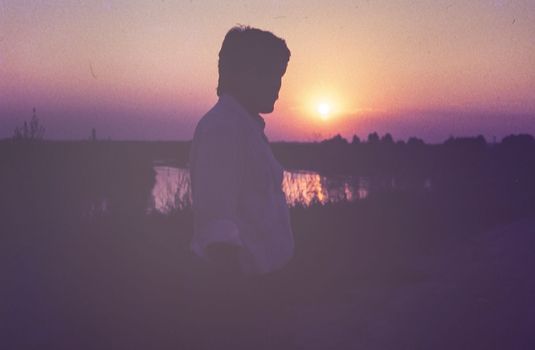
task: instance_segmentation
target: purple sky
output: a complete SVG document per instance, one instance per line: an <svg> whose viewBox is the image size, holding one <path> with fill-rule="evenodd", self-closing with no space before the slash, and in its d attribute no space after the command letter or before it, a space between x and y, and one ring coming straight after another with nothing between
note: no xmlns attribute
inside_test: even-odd
<svg viewBox="0 0 535 350"><path fill-rule="evenodd" d="M506 0L467 1L330 1L309 0L220 2L216 1L57 1L53 2L0 0L0 138L10 137L15 127L31 117L33 106L47 130L44 137L54 139L86 139L95 127L99 138L187 140L191 138L196 122L216 100L217 54L226 31L235 24L248 24L272 31L286 40L293 53L274 114L266 116L268 137L272 140L318 140L339 133L348 138L356 133L364 139L371 131L390 132L397 140L417 136L431 142L441 142L450 136L485 135L489 141L512 133L535 132L535 2ZM321 104L329 106L322 112L318 109Z"/></svg>

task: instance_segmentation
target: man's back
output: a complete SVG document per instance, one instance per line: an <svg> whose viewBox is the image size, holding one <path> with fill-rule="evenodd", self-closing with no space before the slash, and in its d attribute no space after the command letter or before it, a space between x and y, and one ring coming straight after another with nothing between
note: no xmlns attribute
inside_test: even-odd
<svg viewBox="0 0 535 350"><path fill-rule="evenodd" d="M216 105L200 120L196 129L190 156L190 165L195 223L195 233L190 247L198 256L206 258L206 248L211 244L222 243L240 247L240 264L243 272L249 274L266 273L282 267L293 255L294 242L285 197L281 187L283 178L283 169L273 156L263 131L264 125L261 116L251 116L231 95L222 95Z"/></svg>

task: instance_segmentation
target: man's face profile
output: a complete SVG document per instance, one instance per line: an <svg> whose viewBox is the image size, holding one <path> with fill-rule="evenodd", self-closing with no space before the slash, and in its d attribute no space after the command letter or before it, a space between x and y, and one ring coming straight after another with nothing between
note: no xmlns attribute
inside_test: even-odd
<svg viewBox="0 0 535 350"><path fill-rule="evenodd" d="M253 96L251 96L259 113L269 113L273 112L275 103L278 98L283 76L286 70L286 65L275 64L267 67L258 68L250 71L251 76L251 84L249 87Z"/></svg>

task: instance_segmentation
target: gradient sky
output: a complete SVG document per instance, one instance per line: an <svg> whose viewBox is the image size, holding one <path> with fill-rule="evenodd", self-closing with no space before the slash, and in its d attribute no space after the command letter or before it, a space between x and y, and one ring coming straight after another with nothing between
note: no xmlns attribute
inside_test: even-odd
<svg viewBox="0 0 535 350"><path fill-rule="evenodd" d="M317 140L340 133L349 139L354 133L364 139L370 131L390 132L396 140L416 136L430 142L441 142L450 136L484 135L489 139L519 132L535 132L535 1L494 0L480 1L399 1L395 0L331 1L302 0L242 1L44 1L0 0L0 138L11 136L15 127L30 117L33 106L46 128L45 137L55 139L86 139L95 127L99 138L187 140L191 138L196 121L216 102L217 56L224 34L235 24L245 24L269 30L286 39L292 55L275 112L265 116L270 140ZM316 106L322 102L330 103L332 111L327 120L321 119Z"/></svg>

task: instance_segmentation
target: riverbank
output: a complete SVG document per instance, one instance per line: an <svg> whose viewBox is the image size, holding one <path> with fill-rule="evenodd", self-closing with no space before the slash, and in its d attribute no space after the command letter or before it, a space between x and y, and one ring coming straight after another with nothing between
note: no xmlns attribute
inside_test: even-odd
<svg viewBox="0 0 535 350"><path fill-rule="evenodd" d="M532 269L535 244L535 218L527 218L474 236L451 248L438 253L415 256L403 266L398 266L388 273L378 273L373 279L361 279L334 294L329 298L288 310L284 329L292 329L295 349L522 349L529 349L535 346L533 327L535 323L535 280Z"/></svg>
<svg viewBox="0 0 535 350"><path fill-rule="evenodd" d="M300 291L267 329L276 337L292 343L295 349L359 348L378 349L526 348L523 344L534 345L529 326L533 324L533 279L529 274L532 265L533 219L513 218L480 222L477 215L461 216L464 211L446 210L430 198L415 200L389 197L389 200L370 200L349 204L293 208L291 212L296 242L296 257L287 267L288 281ZM184 337L183 316L179 299L185 254L192 229L191 213L184 211L168 215L151 215L143 217L106 216L79 221L24 223L2 236L1 257L2 340L11 348L24 349L122 349L179 348Z"/></svg>

